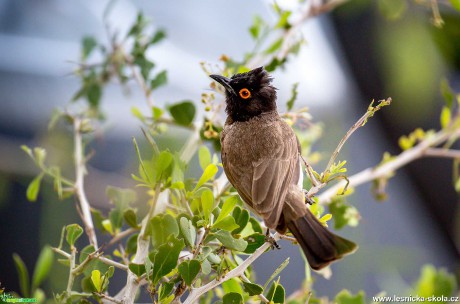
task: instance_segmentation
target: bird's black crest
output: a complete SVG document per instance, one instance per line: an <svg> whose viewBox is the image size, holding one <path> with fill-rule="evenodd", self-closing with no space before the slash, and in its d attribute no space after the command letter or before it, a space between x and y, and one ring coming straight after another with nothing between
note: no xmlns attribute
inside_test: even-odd
<svg viewBox="0 0 460 304"><path fill-rule="evenodd" d="M245 73L240 73L236 74L231 77L231 84L237 86L235 85L242 84L246 84L250 86L257 87L263 86L270 85L273 79L264 68L265 67L260 67Z"/></svg>

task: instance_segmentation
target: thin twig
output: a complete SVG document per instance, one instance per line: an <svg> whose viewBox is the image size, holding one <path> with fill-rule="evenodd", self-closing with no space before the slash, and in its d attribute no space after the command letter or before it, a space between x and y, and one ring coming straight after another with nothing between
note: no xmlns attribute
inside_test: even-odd
<svg viewBox="0 0 460 304"><path fill-rule="evenodd" d="M122 270L126 271L129 269L127 265L122 264L115 261L107 258L103 256L100 256L96 258L103 263L110 266L113 266Z"/></svg>
<svg viewBox="0 0 460 304"><path fill-rule="evenodd" d="M69 274L66 291L66 297L64 298L69 299L70 297L72 292L73 282L74 284L75 275L73 272L74 268L75 268L76 248L73 246L71 246L71 253L69 259L70 265L69 270Z"/></svg>
<svg viewBox="0 0 460 304"><path fill-rule="evenodd" d="M426 157L449 158L454 159L460 159L460 151L458 150L449 149L437 148L430 148L425 151L423 156Z"/></svg>
<svg viewBox="0 0 460 304"><path fill-rule="evenodd" d="M64 251L60 249L55 247L51 247L52 250L57 253L62 255L68 259L72 258L71 257L71 255Z"/></svg>
<svg viewBox="0 0 460 304"><path fill-rule="evenodd" d="M110 246L118 242L124 238L135 232L139 230L140 229L130 228L119 233L113 237L107 245L108 246Z"/></svg>
<svg viewBox="0 0 460 304"><path fill-rule="evenodd" d="M299 154L301 159L303 162L305 166L305 170L309 177L313 187L315 187L321 184L315 177L313 172L314 172L313 168L308 163L301 154Z"/></svg>
<svg viewBox="0 0 460 304"><path fill-rule="evenodd" d="M79 117L74 117L74 144L75 172L76 176L75 187L76 194L79 202L79 206L81 210L81 218L84 225L86 233L88 236L90 244L97 250L98 248L98 244L90 209L90 205L85 193L84 184L84 175L86 174L86 170L84 158L83 140L82 139L81 126L82 122Z"/></svg>
<svg viewBox="0 0 460 304"><path fill-rule="evenodd" d="M343 146L353 133L359 128L364 126L368 119L368 118L372 116L379 110L384 106L389 105L393 99L389 98L385 100L379 100L377 107L372 107L372 103L371 105L366 113L349 129L345 135L341 140L332 155L330 159L324 172L328 172L335 161Z"/></svg>
<svg viewBox="0 0 460 304"><path fill-rule="evenodd" d="M98 297L99 296L108 301L114 303L118 304L122 304L123 302L115 298L102 293L98 293Z"/></svg>

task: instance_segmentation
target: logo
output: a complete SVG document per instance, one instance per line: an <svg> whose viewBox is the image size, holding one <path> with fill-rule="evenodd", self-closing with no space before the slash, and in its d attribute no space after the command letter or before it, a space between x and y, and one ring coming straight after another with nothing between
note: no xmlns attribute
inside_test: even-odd
<svg viewBox="0 0 460 304"><path fill-rule="evenodd" d="M0 303L36 303L38 299L34 298L15 298L14 296L9 293L3 291L5 290L1 289L0 290Z"/></svg>

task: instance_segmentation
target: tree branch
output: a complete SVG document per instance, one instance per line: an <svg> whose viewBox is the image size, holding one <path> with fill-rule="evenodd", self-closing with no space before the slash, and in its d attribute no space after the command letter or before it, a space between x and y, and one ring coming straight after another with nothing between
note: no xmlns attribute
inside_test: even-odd
<svg viewBox="0 0 460 304"><path fill-rule="evenodd" d="M440 149L431 149L441 144L453 136L458 136L459 131L446 132L445 130L441 130L433 135L428 137L412 148L406 150L391 160L375 167L371 167L364 170L349 177L349 186L354 187L371 181L380 178L387 176L407 164L419 158L426 156L439 156L443 153L445 158L448 155L452 157L458 157L460 152L458 151L444 150L445 152L441 153ZM338 191L344 187L345 182L341 181L328 189L318 196L319 203L323 204L327 204L331 202L332 198L336 195Z"/></svg>
<svg viewBox="0 0 460 304"><path fill-rule="evenodd" d="M84 188L84 176L86 172L83 143L81 130L82 124L82 120L77 116L73 118L74 130L74 153L76 178L75 185L74 185L77 198L78 198L79 204L81 211L80 215L83 223L85 227L85 231L89 239L90 244L93 245L96 250L98 249L98 244L90 209L90 205L86 196Z"/></svg>
<svg viewBox="0 0 460 304"><path fill-rule="evenodd" d="M149 252L150 238L147 233L147 227L151 218L154 216L155 206L157 201L160 194L160 185L156 185L154 196L152 200L152 204L148 213L142 222L141 229L137 241L137 250L131 263L140 264L144 264ZM121 296L121 303L127 303L132 304L140 285L137 275L128 270L127 281L126 285L122 290L115 298L118 300L119 296Z"/></svg>

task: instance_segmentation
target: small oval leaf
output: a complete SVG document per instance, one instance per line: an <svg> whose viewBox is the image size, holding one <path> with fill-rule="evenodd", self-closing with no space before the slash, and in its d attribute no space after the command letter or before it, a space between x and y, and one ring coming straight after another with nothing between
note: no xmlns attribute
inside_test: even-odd
<svg viewBox="0 0 460 304"><path fill-rule="evenodd" d="M82 227L77 224L73 224L66 226L66 232L67 230L66 239L67 243L72 247L81 235L82 235L83 231Z"/></svg>

